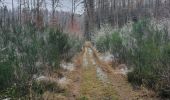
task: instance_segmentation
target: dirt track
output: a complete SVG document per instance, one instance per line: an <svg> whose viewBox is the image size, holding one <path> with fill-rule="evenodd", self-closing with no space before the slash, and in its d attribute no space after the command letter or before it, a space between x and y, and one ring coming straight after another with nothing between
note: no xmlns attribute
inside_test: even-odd
<svg viewBox="0 0 170 100"><path fill-rule="evenodd" d="M120 70L115 70L110 67L112 66L110 66L103 61L100 60L97 52L92 46L89 41L87 44L86 42L82 51L76 59L75 64L76 65L77 65L76 69L73 71L68 75L71 80L72 80L72 84L70 84L69 95L69 100L116 100L158 100L154 97L154 93L144 88L142 88L138 90L134 90L133 88L127 80L127 76L124 75L119 73L120 74L116 73Z"/></svg>

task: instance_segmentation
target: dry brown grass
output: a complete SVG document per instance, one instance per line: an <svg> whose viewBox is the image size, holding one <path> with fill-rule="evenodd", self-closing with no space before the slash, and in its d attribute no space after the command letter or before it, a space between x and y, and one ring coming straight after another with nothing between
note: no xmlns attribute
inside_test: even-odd
<svg viewBox="0 0 170 100"><path fill-rule="evenodd" d="M43 99L44 100L68 100L66 97L61 94L58 94L50 92L45 92L42 97Z"/></svg>
<svg viewBox="0 0 170 100"><path fill-rule="evenodd" d="M112 100L117 100L117 98L116 93L114 89L111 85L112 84L109 84L105 83L105 84L97 78L96 73L96 68L94 67L88 67L88 69L84 70L83 69L82 75L82 79L83 79L80 86L81 87L80 91L81 93L81 97L85 97L89 99L90 100L103 100L107 99Z"/></svg>

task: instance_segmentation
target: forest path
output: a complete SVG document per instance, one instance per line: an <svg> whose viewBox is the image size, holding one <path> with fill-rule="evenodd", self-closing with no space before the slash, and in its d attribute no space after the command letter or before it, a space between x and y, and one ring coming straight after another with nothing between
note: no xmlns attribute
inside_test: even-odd
<svg viewBox="0 0 170 100"><path fill-rule="evenodd" d="M78 67L67 76L72 80L72 83L70 84L69 95L69 100L155 100L157 99L153 97L152 92L147 90L148 89L143 88L139 90L134 90L133 88L127 80L127 76L124 75L117 72L121 72L119 70L115 70L110 66L105 63L105 62L100 60L99 57L98 52L92 46L90 42L86 42L83 48L82 52L76 60L75 64Z"/></svg>

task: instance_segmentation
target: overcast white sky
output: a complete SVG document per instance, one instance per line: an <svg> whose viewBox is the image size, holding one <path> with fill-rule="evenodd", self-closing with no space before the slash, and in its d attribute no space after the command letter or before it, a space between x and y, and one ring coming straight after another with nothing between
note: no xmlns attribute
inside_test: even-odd
<svg viewBox="0 0 170 100"><path fill-rule="evenodd" d="M71 9L72 5L71 0L60 0L61 7L56 8L56 10L61 11L68 11L66 12L71 11ZM12 7L12 0L1 0L5 2L3 3L8 6L9 9L13 8ZM82 4L79 6L78 7L76 10L76 13L82 14L84 10L83 9L83 4ZM47 1L47 5L48 5L47 7L50 11L51 9L51 7L50 0L45 0ZM14 7L17 7L18 6L17 1L19 0L14 0Z"/></svg>

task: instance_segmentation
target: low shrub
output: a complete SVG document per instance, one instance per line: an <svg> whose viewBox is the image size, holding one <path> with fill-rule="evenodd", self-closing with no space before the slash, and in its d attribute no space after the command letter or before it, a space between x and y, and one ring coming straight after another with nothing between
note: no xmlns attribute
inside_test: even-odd
<svg viewBox="0 0 170 100"><path fill-rule="evenodd" d="M110 51L116 57L117 57L123 61L120 63L125 63L129 65L134 67L134 69L132 72L128 73L128 81L135 85L143 85L154 90L160 94L162 96L166 97L170 97L169 92L170 88L170 75L167 73L170 73L170 51L169 47L170 41L168 36L168 32L165 26L160 28L159 25L154 25L147 19L143 19L145 20L139 20L139 21L135 23L131 23L122 28L116 30L110 30L108 35L108 31L103 31L103 34L98 36L95 40L95 43L98 49L103 52Z"/></svg>
<svg viewBox="0 0 170 100"><path fill-rule="evenodd" d="M0 92L3 91L8 91L8 96L15 98L16 97L23 97L29 94L28 93L28 92L23 94L21 91L22 89L20 88L24 88L26 91L29 87L29 83L33 80L33 76L36 75L47 73L47 69L50 75L53 71L60 69L60 63L62 59L71 59L72 56L76 53L78 49L77 49L81 44L80 40L76 38L71 38L66 34L60 31L53 29L47 28L43 30L40 31L36 29L34 25L30 24L28 24L23 27L19 26L18 26L11 28L1 28L0 31L0 36L1 34L0 41ZM11 88L16 91L13 95L8 88ZM70 51L72 53L71 55L67 55ZM11 87L16 85L16 88ZM75 49L74 53L72 50ZM78 43L76 44L73 43Z"/></svg>
<svg viewBox="0 0 170 100"><path fill-rule="evenodd" d="M8 62L0 62L0 90L2 90L8 87L8 85L9 87L13 79L13 68L11 68L11 63L7 61Z"/></svg>
<svg viewBox="0 0 170 100"><path fill-rule="evenodd" d="M65 91L65 89L61 88L57 83L53 82L33 82L33 85L32 90L37 94L41 94L41 95L45 92L49 91L50 92L60 93L64 93Z"/></svg>
<svg viewBox="0 0 170 100"><path fill-rule="evenodd" d="M167 58L168 54L165 54L168 48L169 38L166 29L162 29L160 30L156 27L150 24L148 20L144 20L138 22L133 25L133 35L136 40L137 47L133 49L135 50L134 51L132 55L133 59L133 63L135 66L134 71L129 73L128 76L128 80L134 84L140 85L143 84L147 87L152 89L154 90L162 95L166 94L166 97L169 97L167 96L167 92L168 88L166 86L168 86L170 85L168 82L167 84L167 79L163 79L163 74L165 71L169 73L169 63L168 59L170 58ZM167 73L165 75L170 78ZM164 88L161 87L164 86L166 87Z"/></svg>

